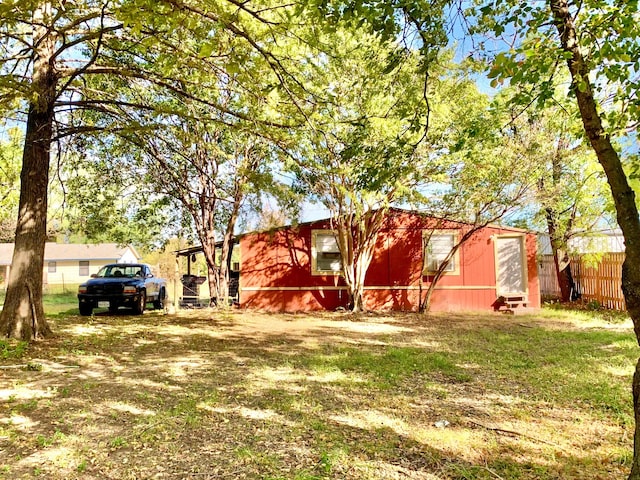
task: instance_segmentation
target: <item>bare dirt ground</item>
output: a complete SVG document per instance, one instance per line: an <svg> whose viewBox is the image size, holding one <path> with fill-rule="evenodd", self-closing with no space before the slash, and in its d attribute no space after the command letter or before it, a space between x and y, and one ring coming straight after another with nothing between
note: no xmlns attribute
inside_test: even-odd
<svg viewBox="0 0 640 480"><path fill-rule="evenodd" d="M632 433L624 412L617 416L579 400L557 401L548 387L518 380L527 377L528 366L518 360L508 368L522 368L523 375L513 376L491 365L493 338L540 333L528 343L562 332L590 331L604 327L562 319L489 315L353 315L346 314L280 315L202 310L170 315L148 312L142 317L100 314L88 320L73 315L51 321L57 337L31 345L24 357L0 360L0 478L93 479L487 479L622 479L628 465ZM602 348L620 349L629 333L629 325L614 325ZM610 375L627 383L630 371L622 360L620 370ZM557 381L571 383L577 374L569 370Z"/></svg>

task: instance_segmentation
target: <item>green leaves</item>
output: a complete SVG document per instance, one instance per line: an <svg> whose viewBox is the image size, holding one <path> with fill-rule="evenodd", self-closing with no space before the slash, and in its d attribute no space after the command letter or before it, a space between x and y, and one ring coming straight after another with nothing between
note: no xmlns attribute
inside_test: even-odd
<svg viewBox="0 0 640 480"><path fill-rule="evenodd" d="M200 58L204 58L209 57L212 53L214 49L214 46L212 42L206 42L201 45L198 55Z"/></svg>
<svg viewBox="0 0 640 480"><path fill-rule="evenodd" d="M15 220L17 216L18 206L20 191L21 151L23 137L21 133L18 129L14 128L9 130L7 140L0 141L0 241L7 242L12 242L15 231Z"/></svg>
<svg viewBox="0 0 640 480"><path fill-rule="evenodd" d="M580 92L587 92L590 81L599 102L605 103L608 133L613 136L624 135L630 128L634 129L638 119L628 113L638 110L639 100L636 93L640 87L640 19L637 1L608 3L598 2L586 2L579 7L570 1L568 6L574 19L576 31L582 34L574 40L578 43L591 77L577 79L573 86ZM508 84L525 86L531 91L527 97L520 97L524 106L536 98L539 106L545 105L557 92L553 79L566 75L567 62L572 60L571 52L562 51L548 2L478 2L476 7L477 21L473 32L496 38L509 48L481 52L491 62L488 74L493 88Z"/></svg>
<svg viewBox="0 0 640 480"><path fill-rule="evenodd" d="M403 197L413 184L412 175L418 167L416 148L422 134L414 125L425 122L423 97L421 88L423 79L419 73L419 59L417 55L398 49L394 44L385 42L376 36L340 29L335 35L323 37L322 42L332 43L332 55L326 58L324 70L308 87L321 94L328 88L331 94L312 117L314 129L303 133L305 149L300 154L304 159L295 166L299 186L331 210L346 208L360 208L364 211L374 205L386 205Z"/></svg>

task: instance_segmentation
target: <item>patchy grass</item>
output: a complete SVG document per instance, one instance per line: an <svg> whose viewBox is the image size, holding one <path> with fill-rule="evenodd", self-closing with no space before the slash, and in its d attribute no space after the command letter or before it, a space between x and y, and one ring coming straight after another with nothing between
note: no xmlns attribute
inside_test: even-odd
<svg viewBox="0 0 640 480"><path fill-rule="evenodd" d="M23 341L19 341L7 339L0 339L0 359L4 360L11 359L18 359L22 357L26 352L28 348L28 343Z"/></svg>
<svg viewBox="0 0 640 480"><path fill-rule="evenodd" d="M58 305L77 305L78 301L77 294L77 288L73 292L55 293L49 293L43 295L43 302L45 309L48 307Z"/></svg>
<svg viewBox="0 0 640 480"><path fill-rule="evenodd" d="M57 315L61 316L78 315L78 308L77 287L73 292L49 293L43 295L43 304L46 315L53 316Z"/></svg>
<svg viewBox="0 0 640 480"><path fill-rule="evenodd" d="M46 315L71 315L78 314L77 286L71 290L67 289L64 291L56 291L43 294L43 304ZM5 291L0 291L0 309L1 309L5 299Z"/></svg>
<svg viewBox="0 0 640 480"><path fill-rule="evenodd" d="M149 311L142 316L98 314L94 316L60 315L49 317L58 337L28 346L15 343L0 347L0 378L0 478L237 479L309 480L326 479L622 479L630 464L633 426L630 393L631 376L638 352L628 319L601 317L592 311L545 310L534 316L452 314L354 315L346 314L280 315L202 310L169 315Z"/></svg>

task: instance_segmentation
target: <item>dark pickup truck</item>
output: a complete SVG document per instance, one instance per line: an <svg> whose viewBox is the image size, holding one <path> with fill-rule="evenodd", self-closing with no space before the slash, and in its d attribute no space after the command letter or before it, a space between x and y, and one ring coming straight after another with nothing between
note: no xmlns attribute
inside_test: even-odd
<svg viewBox="0 0 640 480"><path fill-rule="evenodd" d="M109 264L104 266L86 282L80 285L78 289L79 310L81 315L88 316L92 314L94 308L108 308L110 313L115 313L119 307L133 308L135 314L142 314L148 302L153 302L154 309L163 309L166 296L166 281L153 275L149 266L145 264Z"/></svg>

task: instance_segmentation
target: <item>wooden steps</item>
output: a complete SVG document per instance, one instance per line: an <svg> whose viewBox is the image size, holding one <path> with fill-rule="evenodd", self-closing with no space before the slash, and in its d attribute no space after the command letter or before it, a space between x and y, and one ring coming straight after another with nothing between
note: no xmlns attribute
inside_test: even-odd
<svg viewBox="0 0 640 480"><path fill-rule="evenodd" d="M515 313L516 309L521 310L519 311L525 310L528 304L528 296L525 294L514 294L512 295L503 295L499 296L493 304L494 311L497 311L505 313Z"/></svg>

